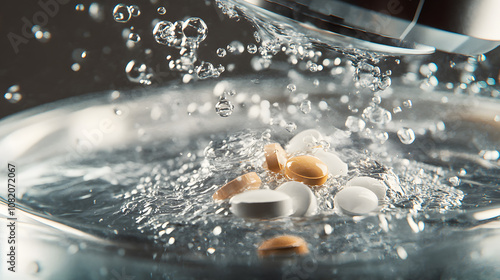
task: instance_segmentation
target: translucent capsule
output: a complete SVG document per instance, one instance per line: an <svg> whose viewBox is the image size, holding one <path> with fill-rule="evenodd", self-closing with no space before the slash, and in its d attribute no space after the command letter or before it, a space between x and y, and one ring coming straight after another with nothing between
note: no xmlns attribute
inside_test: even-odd
<svg viewBox="0 0 500 280"><path fill-rule="evenodd" d="M264 146L267 168L271 171L275 172L279 172L283 169L285 165L287 160L287 156L286 153L279 143L273 143Z"/></svg>
<svg viewBox="0 0 500 280"><path fill-rule="evenodd" d="M282 235L267 240L262 243L258 248L258 253L260 257L276 256L299 255L309 254L309 252L306 241L300 237L288 235Z"/></svg>
<svg viewBox="0 0 500 280"><path fill-rule="evenodd" d="M242 175L227 183L214 193L213 198L215 200L223 200L228 199L234 196L239 193L243 192L247 190L258 189L261 184L261 180L255 172L251 172L246 174Z"/></svg>
<svg viewBox="0 0 500 280"><path fill-rule="evenodd" d="M288 160L285 166L285 173L286 177L292 180L304 183L308 185L321 185L325 183L328 177L328 169L327 165L317 158L312 156L305 155L301 156L294 157Z"/></svg>

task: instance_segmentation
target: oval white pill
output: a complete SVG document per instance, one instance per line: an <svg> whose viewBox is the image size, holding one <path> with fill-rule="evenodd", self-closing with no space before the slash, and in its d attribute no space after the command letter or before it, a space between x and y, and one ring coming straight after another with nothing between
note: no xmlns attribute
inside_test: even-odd
<svg viewBox="0 0 500 280"><path fill-rule="evenodd" d="M296 216L297 217L314 215L317 210L317 202L316 198L314 194L308 186L302 183L298 182L291 181L283 184L279 186L276 190L284 193L291 197L292 201L293 208L293 212L292 216Z"/></svg>
<svg viewBox="0 0 500 280"><path fill-rule="evenodd" d="M315 149L313 153L315 157L316 157L326 164L328 168L329 173L333 176L346 176L348 172L348 167L347 163L343 162L336 154L329 152L327 152L322 149Z"/></svg>
<svg viewBox="0 0 500 280"><path fill-rule="evenodd" d="M274 218L288 216L293 213L292 199L287 194L273 190L263 189L252 190L237 195L230 199L230 205L231 203L230 211L237 216L245 218Z"/></svg>
<svg viewBox="0 0 500 280"><path fill-rule="evenodd" d="M367 214L377 209L378 205L378 200L377 196L373 192L366 188L357 186L353 186L351 187L345 188L337 193L334 199L335 207L341 210L341 212L350 215L362 215Z"/></svg>
<svg viewBox="0 0 500 280"><path fill-rule="evenodd" d="M361 176L359 177L355 177L347 182L345 185L349 187L354 186L358 186L366 188L374 192L379 200L383 200L385 199L387 187L385 183L381 180L365 176Z"/></svg>
<svg viewBox="0 0 500 280"><path fill-rule="evenodd" d="M314 129L309 129L301 132L294 136L289 142L286 148L287 152L289 153L293 153L307 150L310 146L314 145L319 141L323 139L323 138L320 132Z"/></svg>

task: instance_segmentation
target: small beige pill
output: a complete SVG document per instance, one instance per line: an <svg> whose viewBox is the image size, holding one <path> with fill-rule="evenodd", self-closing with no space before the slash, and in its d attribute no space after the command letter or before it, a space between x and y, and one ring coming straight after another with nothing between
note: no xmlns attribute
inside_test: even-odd
<svg viewBox="0 0 500 280"><path fill-rule="evenodd" d="M321 185L325 183L328 177L328 170L327 165L317 158L312 156L302 155L304 156L300 156L294 157L288 160L285 166L285 175L290 179L296 181L301 182L308 185Z"/></svg>
<svg viewBox="0 0 500 280"><path fill-rule="evenodd" d="M294 255L292 254L303 255L309 253L307 242L303 239L299 237L290 235L282 235L267 240L262 243L258 248L258 252L259 256L263 257L281 255Z"/></svg>
<svg viewBox="0 0 500 280"><path fill-rule="evenodd" d="M261 180L255 172L251 172L246 174L242 175L227 183L214 193L213 198L215 200L225 200L230 198L237 194L238 194L247 190L251 190L259 188L261 184Z"/></svg>
<svg viewBox="0 0 500 280"><path fill-rule="evenodd" d="M286 163L287 159L287 155L283 148L282 148L280 144L276 143L272 143L264 146L265 155L266 159L267 167L270 171L278 173L279 172L283 169Z"/></svg>

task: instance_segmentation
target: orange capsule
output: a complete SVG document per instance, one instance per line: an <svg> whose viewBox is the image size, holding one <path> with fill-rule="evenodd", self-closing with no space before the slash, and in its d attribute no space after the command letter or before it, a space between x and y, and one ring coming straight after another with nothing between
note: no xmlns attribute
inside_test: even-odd
<svg viewBox="0 0 500 280"><path fill-rule="evenodd" d="M285 166L285 175L291 180L298 181L308 185L321 185L325 183L328 177L328 170L327 165L317 158L312 156L304 155L300 156L294 157L288 160Z"/></svg>
<svg viewBox="0 0 500 280"><path fill-rule="evenodd" d="M281 171L286 163L287 159L287 155L283 148L282 148L280 144L276 143L272 143L272 144L265 145L264 149L266 158L267 167L270 171L275 172L277 173Z"/></svg>
<svg viewBox="0 0 500 280"><path fill-rule="evenodd" d="M258 252L259 256L264 257L276 255L294 255L292 254L303 255L309 253L307 242L303 239L299 237L290 235L282 235L267 240L262 243L258 248Z"/></svg>
<svg viewBox="0 0 500 280"><path fill-rule="evenodd" d="M214 193L213 198L215 200L223 200L228 199L239 193L246 191L246 190L257 189L261 186L261 180L255 172L251 172L246 174L242 175L227 183Z"/></svg>

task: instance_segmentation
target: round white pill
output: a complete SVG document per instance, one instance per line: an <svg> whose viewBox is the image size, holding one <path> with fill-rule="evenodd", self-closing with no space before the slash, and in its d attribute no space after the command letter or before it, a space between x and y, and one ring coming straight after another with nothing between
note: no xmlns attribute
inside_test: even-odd
<svg viewBox="0 0 500 280"><path fill-rule="evenodd" d="M287 152L291 154L294 153L301 151L304 151L316 144L319 141L323 139L323 138L320 132L314 129L309 129L301 132L294 136L289 142L286 148Z"/></svg>
<svg viewBox="0 0 500 280"><path fill-rule="evenodd" d="M373 192L366 188L357 186L353 186L351 187L345 188L337 193L334 199L335 207L339 209L342 213L350 215L362 215L367 214L377 209L378 205L378 200L377 196Z"/></svg>
<svg viewBox="0 0 500 280"><path fill-rule="evenodd" d="M385 199L387 187L385 183L381 180L365 176L361 176L359 177L355 177L347 182L346 186L350 187L353 186L357 186L366 188L374 192L379 200L383 200Z"/></svg>
<svg viewBox="0 0 500 280"><path fill-rule="evenodd" d="M284 193L291 197L292 200L293 212L292 216L300 217L314 215L317 210L317 202L316 198L314 194L308 186L299 182L291 181L283 184L279 186L276 190Z"/></svg>
<svg viewBox="0 0 500 280"><path fill-rule="evenodd" d="M263 189L253 190L244 192L233 197L230 201L231 206L230 211L237 216L245 218L274 218L288 216L293 213L292 199L287 194L273 190Z"/></svg>
<svg viewBox="0 0 500 280"><path fill-rule="evenodd" d="M327 165L329 173L334 177L339 176L346 176L348 172L348 167L347 163L343 162L335 153L327 152L322 149L315 149L313 153L313 155L319 159L324 163Z"/></svg>

